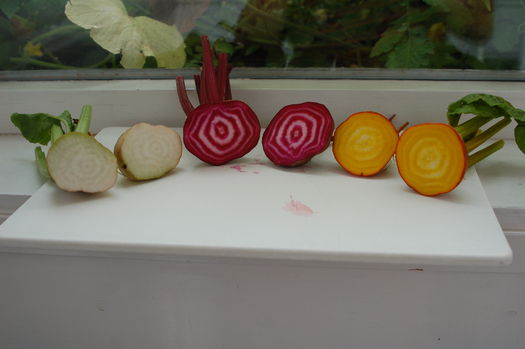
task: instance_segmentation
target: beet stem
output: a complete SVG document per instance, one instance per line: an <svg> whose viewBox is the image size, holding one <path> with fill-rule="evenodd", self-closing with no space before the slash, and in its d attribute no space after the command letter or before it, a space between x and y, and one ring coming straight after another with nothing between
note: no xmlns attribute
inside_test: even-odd
<svg viewBox="0 0 525 349"><path fill-rule="evenodd" d="M217 77L217 81L220 101L224 101L226 93L226 88L228 77L228 55L225 53L219 53L218 58Z"/></svg>
<svg viewBox="0 0 525 349"><path fill-rule="evenodd" d="M469 155L468 160L468 167L471 167L500 149L503 148L504 144L504 140L500 140L482 149L471 155Z"/></svg>
<svg viewBox="0 0 525 349"><path fill-rule="evenodd" d="M184 79L182 76L178 76L176 79L177 94L178 94L179 101L184 112L185 112L186 116L189 116L190 114L194 109L194 108L187 94L187 91L185 85Z"/></svg>
<svg viewBox="0 0 525 349"><path fill-rule="evenodd" d="M398 114L393 114L387 119L390 121L392 121L397 115Z"/></svg>
<svg viewBox="0 0 525 349"><path fill-rule="evenodd" d="M212 52L209 41L207 36L202 36L201 41L203 52L203 64L201 77L202 83L201 89L206 92L207 103L217 103L221 101L219 95L217 80L215 74L215 69L213 63L213 59Z"/></svg>
<svg viewBox="0 0 525 349"><path fill-rule="evenodd" d="M207 104L208 102L206 78L205 70L201 69L200 80L200 89L201 105L203 104Z"/></svg>
<svg viewBox="0 0 525 349"><path fill-rule="evenodd" d="M481 145L486 141L492 137L509 124L511 123L511 118L504 118L486 130L480 133L468 141L464 142L468 153L469 152L472 151Z"/></svg>
<svg viewBox="0 0 525 349"><path fill-rule="evenodd" d="M231 64L228 64L227 69L228 67L226 79L225 96L225 100L232 100L232 95L230 83L229 79L229 75L233 68Z"/></svg>
<svg viewBox="0 0 525 349"><path fill-rule="evenodd" d="M409 124L409 122L405 122L404 124L400 126L397 130L397 133L399 133L405 129Z"/></svg>
<svg viewBox="0 0 525 349"><path fill-rule="evenodd" d="M202 104L201 91L201 79L200 75L196 74L194 76L194 80L197 93L199 101L199 104Z"/></svg>
<svg viewBox="0 0 525 349"><path fill-rule="evenodd" d="M455 127L456 131L459 133L463 140L467 139L476 134L480 127L481 127L492 120L492 118L479 115L468 120L460 125Z"/></svg>

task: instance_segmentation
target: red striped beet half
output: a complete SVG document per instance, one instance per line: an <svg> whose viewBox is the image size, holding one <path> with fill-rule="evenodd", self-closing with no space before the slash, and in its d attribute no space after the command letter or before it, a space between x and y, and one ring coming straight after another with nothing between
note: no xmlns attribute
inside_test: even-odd
<svg viewBox="0 0 525 349"><path fill-rule="evenodd" d="M228 63L228 55L222 52L218 56L218 67L213 66L213 55L207 36L202 36L201 41L203 48L203 62L200 75L195 75L195 84L200 105L194 108L187 94L183 77L177 77L177 92L181 106L187 116L183 129L183 142L188 151L203 161L213 165L221 165L245 155L255 147L260 137L261 128L257 115L246 103L236 100L231 100L231 91L228 77L232 67Z"/></svg>
<svg viewBox="0 0 525 349"><path fill-rule="evenodd" d="M314 156L322 152L329 146L334 128L334 121L329 111L323 104L312 102L305 102L305 103L290 105L283 107L273 118L263 134L262 143L264 151L268 158L274 163L278 165L292 167L301 165L307 162Z"/></svg>
<svg viewBox="0 0 525 349"><path fill-rule="evenodd" d="M232 100L220 103L210 104L204 104L196 108L190 117L186 120L183 130L183 140L186 147L189 151L203 161L213 165L220 165L243 156L256 146L259 139L261 129L257 116L249 106L241 101Z"/></svg>

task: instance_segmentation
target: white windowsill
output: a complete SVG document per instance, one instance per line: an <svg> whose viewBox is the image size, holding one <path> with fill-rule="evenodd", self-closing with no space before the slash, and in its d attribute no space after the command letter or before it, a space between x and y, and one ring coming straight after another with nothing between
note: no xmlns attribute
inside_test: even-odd
<svg viewBox="0 0 525 349"><path fill-rule="evenodd" d="M7 135L17 131L9 122L9 115L14 112L38 112L59 113L66 109L76 114L83 104L92 104L94 108L93 128L95 132L110 126L129 126L140 121L181 127L185 117L179 106L173 81L164 80L152 81L135 81L0 82L0 135L0 161L4 164L0 168L0 203L6 212L23 198L32 195L43 183L37 172L33 162L33 146L17 135ZM468 82L320 80L236 80L232 82L235 97L249 103L259 116L264 127L279 108L285 105L311 100L326 104L331 111L337 124L350 114L362 110L375 110L388 115L396 113L396 123L408 121L414 124L422 122L445 122L446 107L451 102L469 93L480 92L502 95L518 107L525 108L525 83ZM489 200L498 217L507 237L525 237L525 177L525 159L518 149L513 140L509 140L504 149L476 167ZM512 128L508 127L501 137L512 138ZM188 88L192 90L192 82L187 82Z"/></svg>

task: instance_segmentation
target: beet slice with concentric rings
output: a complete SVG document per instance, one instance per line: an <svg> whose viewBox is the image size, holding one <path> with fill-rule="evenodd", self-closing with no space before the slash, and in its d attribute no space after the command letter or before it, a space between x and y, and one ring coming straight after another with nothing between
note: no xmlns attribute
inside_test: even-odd
<svg viewBox="0 0 525 349"><path fill-rule="evenodd" d="M214 165L221 165L243 156L252 150L258 142L261 130L259 119L254 111L244 102L237 100L232 100L229 78L231 67L228 63L228 54L219 52L217 68L213 63L213 55L208 38L202 35L201 40L203 51L203 63L200 75L195 75L195 84L200 104L197 108L194 108L187 94L183 77L177 77L177 92L181 106L187 116L183 129L183 141L188 151L204 162Z"/></svg>
<svg viewBox="0 0 525 349"><path fill-rule="evenodd" d="M290 105L283 107L273 118L263 134L262 143L264 151L268 158L277 165L291 167L298 166L306 163L314 156L322 152L329 146L334 127L334 121L329 111L323 104L312 102L305 102L305 103Z"/></svg>

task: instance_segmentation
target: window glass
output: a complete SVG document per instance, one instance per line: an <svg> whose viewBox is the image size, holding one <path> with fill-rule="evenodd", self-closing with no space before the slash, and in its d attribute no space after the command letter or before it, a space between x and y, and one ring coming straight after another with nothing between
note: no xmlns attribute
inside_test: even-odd
<svg viewBox="0 0 525 349"><path fill-rule="evenodd" d="M232 64L237 67L295 68L397 68L525 70L524 40L525 24L525 0L320 0L29 0L1 0L0 5L0 69L6 71L45 69L57 70L78 68L105 69L119 68L196 67L200 65L201 53L199 37L204 34L210 37L216 50L230 54Z"/></svg>

